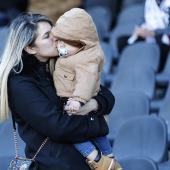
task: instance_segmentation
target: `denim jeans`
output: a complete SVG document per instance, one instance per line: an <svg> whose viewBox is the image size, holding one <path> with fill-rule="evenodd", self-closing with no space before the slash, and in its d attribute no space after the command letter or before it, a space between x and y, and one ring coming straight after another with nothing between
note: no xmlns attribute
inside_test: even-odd
<svg viewBox="0 0 170 170"><path fill-rule="evenodd" d="M107 138L108 137L101 137L93 139L91 143L91 141L84 142L80 143L74 143L73 145L84 157L88 157L86 156L88 155L97 148L94 146L96 145L98 149L102 152L102 155L106 155L105 156L109 154L113 153L112 148ZM94 142L94 144L92 143L93 142Z"/></svg>

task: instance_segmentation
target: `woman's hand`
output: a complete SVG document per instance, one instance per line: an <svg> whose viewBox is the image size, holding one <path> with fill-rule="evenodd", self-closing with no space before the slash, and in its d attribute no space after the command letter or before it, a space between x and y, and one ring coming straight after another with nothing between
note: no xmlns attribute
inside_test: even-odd
<svg viewBox="0 0 170 170"><path fill-rule="evenodd" d="M155 32L146 28L136 26L134 30L134 34L137 36L145 39L147 36L151 36L154 37L155 36Z"/></svg>
<svg viewBox="0 0 170 170"><path fill-rule="evenodd" d="M97 110L98 106L98 104L96 100L94 99L92 99L83 106L74 114L79 115L87 115L89 112ZM69 110L66 106L64 110L69 114L70 114L70 113L69 111L68 113ZM72 114L73 114L75 113L71 113Z"/></svg>

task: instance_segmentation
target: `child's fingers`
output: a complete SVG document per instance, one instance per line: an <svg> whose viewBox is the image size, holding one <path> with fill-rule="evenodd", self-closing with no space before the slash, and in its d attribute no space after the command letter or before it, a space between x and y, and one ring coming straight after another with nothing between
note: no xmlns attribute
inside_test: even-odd
<svg viewBox="0 0 170 170"><path fill-rule="evenodd" d="M68 107L70 105L72 101L70 100L68 100L66 104Z"/></svg>

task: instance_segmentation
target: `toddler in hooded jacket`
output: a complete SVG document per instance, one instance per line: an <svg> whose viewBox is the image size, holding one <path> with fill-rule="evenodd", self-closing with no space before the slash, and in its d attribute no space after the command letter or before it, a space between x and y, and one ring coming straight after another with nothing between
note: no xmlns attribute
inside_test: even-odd
<svg viewBox="0 0 170 170"><path fill-rule="evenodd" d="M63 14L57 21L55 25L52 29L53 35L58 38L58 47L59 57L56 62L54 74L53 73L54 82L55 88L56 86L57 95L61 97L64 105L69 108L69 113L75 115L81 107L93 97L99 93L100 89L100 77L105 61L105 57L99 42L98 34L94 23L91 17L85 10L78 8L74 8L69 11ZM115 160L112 149L108 140L106 136L102 137L99 137L86 142L78 143L73 144L76 149L85 157L87 158L87 162L92 169L96 168L99 170L111 169L116 170L121 170L121 167Z"/></svg>

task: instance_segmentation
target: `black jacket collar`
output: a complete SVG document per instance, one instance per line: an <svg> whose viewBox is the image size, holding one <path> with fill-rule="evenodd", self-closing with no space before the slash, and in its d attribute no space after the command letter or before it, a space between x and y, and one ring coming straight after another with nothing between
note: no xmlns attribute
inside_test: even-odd
<svg viewBox="0 0 170 170"><path fill-rule="evenodd" d="M22 71L19 74L20 75L22 75L31 77L37 81L45 80L49 79L48 80L52 81L52 77L49 70L49 61L45 62L40 62L34 55L30 55L26 54L28 55L23 55L22 57L23 67ZM15 67L14 68L12 72L12 75L18 74L19 73L15 73L15 71L19 71L20 67L20 64Z"/></svg>

